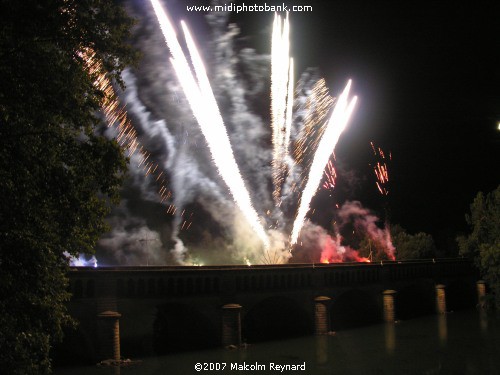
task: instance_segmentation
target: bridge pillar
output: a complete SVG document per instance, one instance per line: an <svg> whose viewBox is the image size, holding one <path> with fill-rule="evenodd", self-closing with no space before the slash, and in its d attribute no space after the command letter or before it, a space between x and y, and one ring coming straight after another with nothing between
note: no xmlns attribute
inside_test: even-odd
<svg viewBox="0 0 500 375"><path fill-rule="evenodd" d="M395 310L394 297L397 292L394 290L385 290L383 293L383 310L384 318L385 322L392 323L395 321Z"/></svg>
<svg viewBox="0 0 500 375"><path fill-rule="evenodd" d="M328 305L331 298L326 296L319 296L314 299L315 303L315 331L316 335L323 335L328 333L329 329L329 322Z"/></svg>
<svg viewBox="0 0 500 375"><path fill-rule="evenodd" d="M486 293L486 284L484 280L480 280L476 282L477 297L478 303L478 307L479 307L483 308L485 303Z"/></svg>
<svg viewBox="0 0 500 375"><path fill-rule="evenodd" d="M230 345L241 346L241 310L242 306L238 304L227 304L222 307L222 345L225 347Z"/></svg>
<svg viewBox="0 0 500 375"><path fill-rule="evenodd" d="M435 286L436 296L436 313L439 314L445 314L446 312L446 300L445 289L445 285L441 284L439 284Z"/></svg>
<svg viewBox="0 0 500 375"><path fill-rule="evenodd" d="M105 311L98 314L99 322L98 320L99 334L99 344L100 354L103 360L110 359L117 361L119 361L121 356L120 349L120 338L119 319L122 315L120 313L113 311Z"/></svg>

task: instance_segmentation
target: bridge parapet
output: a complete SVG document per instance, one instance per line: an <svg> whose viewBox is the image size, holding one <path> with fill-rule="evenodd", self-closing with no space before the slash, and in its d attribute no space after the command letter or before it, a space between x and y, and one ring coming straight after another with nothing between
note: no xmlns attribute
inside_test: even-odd
<svg viewBox="0 0 500 375"><path fill-rule="evenodd" d="M112 295L119 298L150 298L169 296L177 297L201 295L221 295L267 291L276 291L375 284L424 278L434 279L438 282L449 277L471 276L475 274L472 262L465 259L439 259L435 260L395 262L323 264L297 264L265 266L171 267L131 267L73 268L69 273L70 289L74 299Z"/></svg>

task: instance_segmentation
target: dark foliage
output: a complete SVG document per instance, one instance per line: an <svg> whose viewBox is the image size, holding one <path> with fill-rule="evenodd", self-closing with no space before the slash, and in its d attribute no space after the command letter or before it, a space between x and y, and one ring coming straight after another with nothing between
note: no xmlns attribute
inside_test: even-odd
<svg viewBox="0 0 500 375"><path fill-rule="evenodd" d="M0 366L2 374L45 374L51 371L50 346L62 337L62 326L72 323L63 303L70 297L66 291L68 262L65 254L91 253L98 238L107 229L103 218L118 198L118 191L127 165L118 144L95 133L100 122L97 111L105 95L94 87L94 78L87 73L80 52L86 48L95 51L109 77L118 81L123 67L135 61L136 55L125 42L132 21L114 0L2 0L0 4L0 310Z"/></svg>
<svg viewBox="0 0 500 375"><path fill-rule="evenodd" d="M470 214L466 214L466 220L472 232L467 236L461 236L457 239L459 246L460 254L474 259L484 278L491 288L494 294L495 302L497 309L500 310L500 184L495 190L487 194L479 192L470 207Z"/></svg>

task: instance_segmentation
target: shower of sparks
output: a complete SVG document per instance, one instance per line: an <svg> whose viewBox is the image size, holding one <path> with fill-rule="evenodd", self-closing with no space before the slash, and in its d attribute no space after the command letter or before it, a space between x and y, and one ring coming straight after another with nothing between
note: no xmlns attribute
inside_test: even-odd
<svg viewBox="0 0 500 375"><path fill-rule="evenodd" d="M272 38L271 67L271 121L273 133L273 159L272 163L273 183L274 187L273 196L276 205L280 206L281 198L281 190L285 173L287 156L291 130L293 99L293 61L289 56L289 33L290 29L288 17L282 22L281 16L276 15L274 20Z"/></svg>
<svg viewBox="0 0 500 375"><path fill-rule="evenodd" d="M318 147L319 142L326 128L328 118L326 118L335 100L329 95L325 80L321 77L314 85L306 100L305 107L306 113L304 119L304 126L299 135L299 139L295 142L294 153L294 158L296 163L302 165L305 172L301 175L300 183L295 187L302 191L307 179L306 171L310 170L310 165L312 161L312 155ZM326 170L324 170L327 175L334 176Z"/></svg>
<svg viewBox="0 0 500 375"><path fill-rule="evenodd" d="M196 80L193 75L188 62L177 39L175 31L164 10L158 0L151 1L167 45L172 55L171 62L195 117L207 142L214 162L221 176L226 183L236 203L252 228L263 242L266 253L271 243L266 233L260 222L258 215L251 203L250 196L247 190L234 157L227 132L206 74L205 68L192 38L186 25L182 22L182 26L196 76Z"/></svg>
<svg viewBox="0 0 500 375"><path fill-rule="evenodd" d="M382 195L388 195L389 193L387 186L389 179L388 169L386 161L386 157L384 151L379 147L376 149L372 141L370 143L375 156L380 158L374 167L374 172L377 179L376 184L377 188ZM392 160L392 155L393 154L389 153L389 160Z"/></svg>
<svg viewBox="0 0 500 375"><path fill-rule="evenodd" d="M109 128L116 125L118 133L115 139L122 148L126 150L128 158L137 153L141 157L137 167L142 168L146 176L152 175L159 188L158 192L161 198L161 202L168 201L172 195L169 189L166 187L167 181L163 171L159 171L158 164L151 160L151 154L145 150L138 140L136 131L127 115L125 108L120 106L119 100L117 95L110 80L107 76L100 60L96 58L95 52L90 49L86 49L78 52L84 63L86 71L91 77L95 77L93 84L100 91L104 93L104 97L101 103L101 108Z"/></svg>
<svg viewBox="0 0 500 375"><path fill-rule="evenodd" d="M336 180L337 176L335 168L332 161L330 159L324 171L325 176L325 180L322 186L326 189L328 189L333 190L336 184Z"/></svg>
<svg viewBox="0 0 500 375"><path fill-rule="evenodd" d="M343 92L340 96L334 108L327 127L320 141L310 168L308 180L301 197L300 203L292 231L290 240L291 246L296 243L301 229L304 223L306 215L310 208L310 203L318 188L323 174L324 169L336 144L348 121L358 97L354 97L348 101L348 97L351 85L350 79Z"/></svg>

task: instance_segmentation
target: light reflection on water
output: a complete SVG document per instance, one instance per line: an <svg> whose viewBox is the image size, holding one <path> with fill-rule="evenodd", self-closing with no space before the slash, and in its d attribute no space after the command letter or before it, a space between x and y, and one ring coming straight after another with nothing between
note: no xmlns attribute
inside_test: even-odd
<svg viewBox="0 0 500 375"><path fill-rule="evenodd" d="M159 357L144 358L142 365L126 368L98 368L94 366L60 369L56 369L55 375L100 374L107 375L220 374L238 373L230 367L232 363L252 365L257 364L265 366L266 371L241 371L242 373L267 375L281 373L270 369L270 362L281 365L290 364L306 364L306 370L289 371L285 370L281 374L333 374L337 375L350 374L371 374L375 375L398 374L420 374L424 375L441 374L498 374L500 367L500 318L475 311L464 311L443 315L424 317L392 324L384 324L337 332L334 336L305 337L283 341L261 343L250 345L247 349L231 351L221 349L175 354ZM227 363L224 371L195 371L196 363Z"/></svg>

